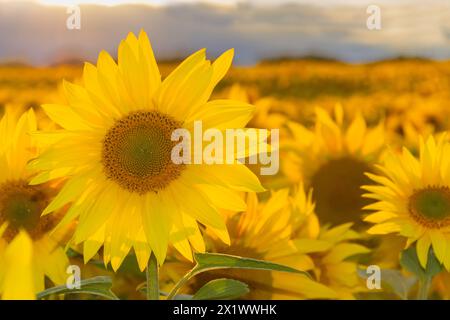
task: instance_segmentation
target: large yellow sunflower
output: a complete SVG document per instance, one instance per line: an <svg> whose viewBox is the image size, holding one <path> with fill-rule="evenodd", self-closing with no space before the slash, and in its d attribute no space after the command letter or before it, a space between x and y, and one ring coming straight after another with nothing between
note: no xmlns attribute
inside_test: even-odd
<svg viewBox="0 0 450 320"><path fill-rule="evenodd" d="M26 170L26 164L37 152L36 147L29 137L29 132L36 130L36 119L32 109L19 117L7 110L0 122L0 194L0 296L4 299L33 299L36 293L44 289L45 276L49 277L55 284L63 284L67 277L66 270L68 259L59 244L61 237L57 234L50 236L50 231L57 224L58 213L51 217L39 217L56 192L47 184L39 186L28 186L32 173Z"/></svg>
<svg viewBox="0 0 450 320"><path fill-rule="evenodd" d="M369 202L361 197L362 193L360 187L371 182L364 174L364 172L373 170L372 165L377 159L384 145L384 132L382 122L374 127L368 126L362 115L358 113L353 119L345 119L342 106L338 105L334 111L334 118L323 109L317 108L314 128L310 129L296 122L290 122L288 125L291 132L291 138L281 143L281 148L284 158L281 164L284 174L296 183L303 180L308 188L314 189L314 199L316 203L316 211L321 223L328 223L337 224L360 220L362 209Z"/></svg>
<svg viewBox="0 0 450 320"><path fill-rule="evenodd" d="M225 221L217 209L244 210L245 204L234 191L263 191L256 176L242 164L175 164L171 159L171 152L176 142L171 140L171 134L178 128L189 129L193 138L194 121L202 121L203 129L214 128L221 130L245 127L255 109L248 104L230 100L208 100L214 88L226 73L232 62L233 50L227 51L213 63L205 59L205 49L194 53L162 81L147 34L142 31L138 38L132 33L119 44L117 64L104 50L100 54L96 66L85 63L82 86L64 82L64 92L69 105L43 105L44 109L50 118L64 129L40 137L54 143L29 165L32 169L41 170L41 174L32 181L36 184L65 176L69 179L60 193L43 213L48 214L70 202L71 206L61 225L78 217L78 223L73 240L75 244L84 242L84 260L89 260L103 244L103 260L117 270L126 255L133 247L141 269L144 269L152 251L160 264L164 261L169 242L185 256L191 259L192 236L197 228L197 222L213 227L221 234L226 233ZM237 150L236 157L243 154L243 150Z"/></svg>
<svg viewBox="0 0 450 320"><path fill-rule="evenodd" d="M407 239L406 247L416 242L417 254L421 265L425 268L430 248L431 246L437 259L444 264L447 270L450 269L450 143L448 143L445 134L437 138L431 136L425 140L421 139L420 146L420 156L418 160L405 147L402 153L389 152L384 160L384 164L379 167L383 175L368 174L368 176L379 185L363 187L370 193L364 194L367 197L377 201L365 208L377 211L367 216L365 220L376 224L367 231L372 234L384 234L395 233L399 234Z"/></svg>

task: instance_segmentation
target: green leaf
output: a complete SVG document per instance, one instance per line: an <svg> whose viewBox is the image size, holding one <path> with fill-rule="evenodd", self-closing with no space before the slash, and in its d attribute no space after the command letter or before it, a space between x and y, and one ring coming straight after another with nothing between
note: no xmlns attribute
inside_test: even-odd
<svg viewBox="0 0 450 320"><path fill-rule="evenodd" d="M47 289L37 294L37 299L42 299L48 297L52 295L67 294L81 294L79 293L89 294L102 297L107 299L114 300L118 300L118 299L111 290L112 282L111 277L101 276L96 277L80 281L80 289L70 289L65 285L58 286Z"/></svg>
<svg viewBox="0 0 450 320"><path fill-rule="evenodd" d="M443 270L443 266L442 265L438 260L433 251L434 250L430 250L428 257L426 272L427 275L432 277L438 274Z"/></svg>
<svg viewBox="0 0 450 320"><path fill-rule="evenodd" d="M250 291L248 287L245 283L235 280L222 278L223 279L216 279L211 281L206 284L201 288L195 294L192 299L195 300L229 300L236 299L246 294Z"/></svg>
<svg viewBox="0 0 450 320"><path fill-rule="evenodd" d="M302 271L286 266L278 264L265 261L242 257L223 254L211 253L196 253L194 257L198 265L195 268L197 274L201 272L218 269L226 269L230 268L247 269L258 270L277 271L302 274L311 277L307 272Z"/></svg>
<svg viewBox="0 0 450 320"><path fill-rule="evenodd" d="M407 270L412 273L421 278L425 276L425 271L420 265L420 263L417 256L415 248L411 247L407 249L402 251L400 257L400 265Z"/></svg>
<svg viewBox="0 0 450 320"><path fill-rule="evenodd" d="M229 268L237 269L260 270L285 272L301 274L310 278L311 276L306 272L295 269L287 266L255 259L223 254L213 253L195 253L194 256L196 263L195 267L182 277L175 285L168 295L166 299L171 300L175 298L179 290L192 278L201 273L213 270L222 269L231 269Z"/></svg>
<svg viewBox="0 0 450 320"><path fill-rule="evenodd" d="M428 256L427 267L426 269L422 268L418 259L415 247L410 247L407 249L402 251L400 259L400 263L402 267L416 275L421 280L434 276L442 271L442 266L437 259L432 249L430 249Z"/></svg>
<svg viewBox="0 0 450 320"><path fill-rule="evenodd" d="M70 258L80 257L82 255L73 249L69 247L66 251L66 255Z"/></svg>

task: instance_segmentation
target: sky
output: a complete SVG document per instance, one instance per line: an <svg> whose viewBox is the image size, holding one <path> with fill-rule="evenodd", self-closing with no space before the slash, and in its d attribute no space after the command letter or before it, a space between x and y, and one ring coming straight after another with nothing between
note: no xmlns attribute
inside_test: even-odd
<svg viewBox="0 0 450 320"><path fill-rule="evenodd" d="M221 52L232 47L236 49L236 64L253 64L263 59L282 57L321 56L351 62L365 62L401 56L417 56L436 59L450 59L450 1L446 0L283 0L204 0L200 3L194 0L165 0L131 1L127 0L79 1L81 10L81 30L67 30L67 6L74 2L70 0L0 0L0 62L24 62L36 65L46 65L71 60L82 60L95 61L99 51L105 49L114 56L119 42L129 32L139 32L142 28L148 33L158 58L165 59L182 57L206 46L211 56L216 56ZM366 9L369 4L377 4L381 10L381 30L367 30L366 23L368 16Z"/></svg>
<svg viewBox="0 0 450 320"><path fill-rule="evenodd" d="M363 0L320 0L316 1L308 0L200 0L133 0L73 0L26 0L22 2L38 3L50 5L58 5L63 6L75 4L95 4L111 6L111 5L132 4L162 5L185 4L194 4L199 2L211 4L228 5L226 6L235 5L241 3L247 3L259 5L277 5L289 3L304 4L311 4L313 3L321 5L338 5L344 3L348 5L355 5L365 1ZM380 4L390 3L393 1L400 3L411 3L411 0L380 0L375 3ZM0 3L16 2L19 0L0 0Z"/></svg>

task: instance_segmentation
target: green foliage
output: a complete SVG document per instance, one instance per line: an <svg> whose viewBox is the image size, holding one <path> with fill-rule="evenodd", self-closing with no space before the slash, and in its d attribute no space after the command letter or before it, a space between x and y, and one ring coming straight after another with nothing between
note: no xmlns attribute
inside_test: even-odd
<svg viewBox="0 0 450 320"><path fill-rule="evenodd" d="M96 277L80 281L80 289L70 289L65 285L58 286L47 289L37 294L37 299L42 299L47 298L53 295L59 295L63 294L67 295L72 294L88 294L102 297L103 298L111 300L118 300L118 299L111 290L112 282L111 277L101 276Z"/></svg>
<svg viewBox="0 0 450 320"><path fill-rule="evenodd" d="M308 273L286 266L265 261L237 256L214 253L196 253L194 256L196 263L195 267L182 278L174 287L167 297L168 300L175 299L180 288L184 285L191 279L197 275L204 272L220 269L237 269L258 270L275 271L295 273L310 277Z"/></svg>
<svg viewBox="0 0 450 320"><path fill-rule="evenodd" d="M400 258L400 263L402 267L414 274L421 280L423 280L428 277L432 277L436 275L442 271L442 266L437 259L432 250L429 251L427 264L425 269L421 266L417 256L416 250L414 247L410 247L402 252Z"/></svg>
<svg viewBox="0 0 450 320"><path fill-rule="evenodd" d="M265 261L242 257L223 254L211 253L197 253L194 258L197 263L195 269L198 273L218 269L227 269L231 268L259 270L276 271L305 274L303 275L309 276L309 274L305 272L294 269L287 266L282 265Z"/></svg>
<svg viewBox="0 0 450 320"><path fill-rule="evenodd" d="M195 300L229 300L236 299L246 294L250 291L248 287L245 283L235 280L222 278L223 279L216 279L211 281L206 284L196 292L192 299Z"/></svg>

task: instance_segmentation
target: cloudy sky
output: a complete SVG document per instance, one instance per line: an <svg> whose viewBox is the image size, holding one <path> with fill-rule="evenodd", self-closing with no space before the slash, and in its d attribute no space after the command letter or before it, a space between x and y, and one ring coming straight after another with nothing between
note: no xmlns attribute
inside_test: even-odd
<svg viewBox="0 0 450 320"><path fill-rule="evenodd" d="M200 48L207 47L212 57L232 46L236 48L238 64L252 64L261 59L283 56L302 56L309 55L324 56L352 62L370 61L399 56L419 56L440 59L450 59L450 0L346 0L208 0L200 2L193 0L106 0L102 1L40 0L17 1L0 0L0 62L20 61L40 65L50 64L72 59L93 61L102 48L114 54L120 40L130 31L147 30L158 57L164 59L183 56ZM81 3L81 30L70 30L66 29L67 6L74 3ZM366 28L367 15L366 10L369 4L377 4L381 9L382 30L371 31Z"/></svg>

